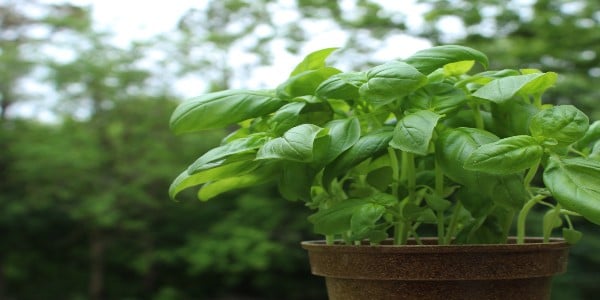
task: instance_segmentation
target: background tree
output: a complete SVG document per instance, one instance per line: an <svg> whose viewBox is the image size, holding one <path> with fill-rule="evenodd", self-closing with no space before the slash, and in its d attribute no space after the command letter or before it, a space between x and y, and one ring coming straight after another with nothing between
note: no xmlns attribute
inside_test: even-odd
<svg viewBox="0 0 600 300"><path fill-rule="evenodd" d="M173 176L196 158L192 154L219 143L225 132L207 132L196 135L174 136L167 127L169 115L181 97L183 85L191 95L224 88L271 87L281 72L289 72L300 56L318 48L333 46L344 47L334 55L334 64L348 70L411 54L411 49L449 42L472 46L489 53L494 68L533 67L560 72L562 77L550 97L557 103L576 101L598 120L598 59L599 7L596 1L539 0L535 1L423 1L409 5L405 1L241 0L210 0L205 7L183 14L177 30L147 41L137 41L123 48L110 43L110 33L96 31L88 8L69 5L49 5L30 0L7 0L0 2L0 228L0 298L5 299L284 299L326 299L322 280L309 274L305 253L297 246L300 240L313 238L306 216L309 212L299 203L282 201L271 186L222 196L207 203L197 203L193 194L183 193L179 203L168 200L166 191ZM597 294L600 237L580 224L586 236L572 251L569 274L556 280L555 299L589 299ZM50 119L21 113L28 107L38 108Z"/></svg>

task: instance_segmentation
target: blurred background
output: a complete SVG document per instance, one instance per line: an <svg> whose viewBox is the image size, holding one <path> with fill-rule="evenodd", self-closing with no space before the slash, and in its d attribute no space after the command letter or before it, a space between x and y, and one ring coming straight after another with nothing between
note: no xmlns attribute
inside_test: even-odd
<svg viewBox="0 0 600 300"><path fill-rule="evenodd" d="M177 203L168 199L167 190L171 180L201 152L219 143L226 131L213 131L176 137L167 129L170 114L179 101L205 92L229 88L271 88L280 83L303 56L322 47L341 47L331 62L343 70L362 68L390 59L407 57L417 50L444 43L455 43L477 48L490 56L491 68L536 68L561 74L557 86L547 94L546 102L579 104L595 121L600 117L600 2L596 0L490 0L478 1L290 0L108 1L0 0L0 299L230 299L326 299L323 279L310 275L306 256L298 242L316 238L306 218L309 212L301 203L286 202L270 187L231 193L201 204L188 192ZM571 251L568 273L555 279L553 299L594 299L600 292L600 236L598 229L579 219L575 225L585 236ZM539 233L539 222L532 221L528 233Z"/></svg>

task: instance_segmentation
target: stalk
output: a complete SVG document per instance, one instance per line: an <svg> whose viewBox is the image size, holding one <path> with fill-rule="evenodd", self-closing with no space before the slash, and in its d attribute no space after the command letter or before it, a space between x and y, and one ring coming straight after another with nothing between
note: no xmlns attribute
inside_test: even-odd
<svg viewBox="0 0 600 300"><path fill-rule="evenodd" d="M395 149L388 147L388 154L390 158L392 171L392 194L399 202L399 196L398 189L401 176L400 171L400 166L397 154ZM400 244L401 239L402 223L400 220L397 220L394 225L394 244ZM401 213L401 211L398 211L399 216ZM398 206L400 210L400 205L398 205Z"/></svg>
<svg viewBox="0 0 600 300"><path fill-rule="evenodd" d="M402 152L402 179L406 180L407 184L408 194L408 203L416 203L416 182L415 161L414 154L407 152ZM408 238L411 225L409 221L404 221L399 224L399 231L396 236L398 244L405 244Z"/></svg>
<svg viewBox="0 0 600 300"><path fill-rule="evenodd" d="M444 181L443 172L436 160L435 165L435 193L438 197L443 198ZM437 221L438 244L445 244L445 240L444 235L445 237L444 215L443 211L436 211Z"/></svg>
<svg viewBox="0 0 600 300"><path fill-rule="evenodd" d="M444 242L444 244L450 244L452 239L453 233L455 231L458 224L458 217L459 213L462 208L462 203L458 200L454 208L446 234Z"/></svg>
<svg viewBox="0 0 600 300"><path fill-rule="evenodd" d="M527 216L532 207L539 201L545 198L545 196L541 195L537 195L533 197L523 206L523 207L519 213L517 221L517 242L518 244L522 244L524 243L525 235L525 225Z"/></svg>

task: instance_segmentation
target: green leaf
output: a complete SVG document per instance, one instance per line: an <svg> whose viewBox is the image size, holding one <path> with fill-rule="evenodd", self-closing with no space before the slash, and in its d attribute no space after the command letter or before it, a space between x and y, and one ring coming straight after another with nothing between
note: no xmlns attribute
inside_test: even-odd
<svg viewBox="0 0 600 300"><path fill-rule="evenodd" d="M326 103L309 103L301 101L299 102L292 102L285 105L275 112L268 122L275 133L279 135L283 135L288 130L300 124L309 124L322 125L330 121L333 115L333 112L330 106Z"/></svg>
<svg viewBox="0 0 600 300"><path fill-rule="evenodd" d="M580 139L577 142L574 146L576 148L581 150L593 148L594 144L600 141L600 120L599 120L592 123L587 130L584 136Z"/></svg>
<svg viewBox="0 0 600 300"><path fill-rule="evenodd" d="M444 172L444 174L454 181L461 184L466 184L475 182L484 174L480 172L467 170L463 167L470 154L482 145L494 142L498 140L496 136L489 132L474 128L462 127L460 128L444 130L437 139L435 143L435 147L440 150L435 153L437 162Z"/></svg>
<svg viewBox="0 0 600 300"><path fill-rule="evenodd" d="M402 217L406 220L428 223L435 223L437 219L434 212L429 207L423 206L419 206L413 203L408 203L401 206L401 211Z"/></svg>
<svg viewBox="0 0 600 300"><path fill-rule="evenodd" d="M316 138L323 130L323 128L310 124L303 124L292 128L286 132L285 132L283 136L271 140L264 144L258 151L256 159L280 159L303 162L309 162L313 160L313 145Z"/></svg>
<svg viewBox="0 0 600 300"><path fill-rule="evenodd" d="M593 223L600 224L600 162L593 160L578 157L574 158L560 158L555 156L551 156L543 174L543 181L557 201L566 209L580 214Z"/></svg>
<svg viewBox="0 0 600 300"><path fill-rule="evenodd" d="M444 65L443 68L445 76L459 76L465 74L471 70L471 69L474 65L475 61L473 60L467 60L463 61L460 61Z"/></svg>
<svg viewBox="0 0 600 300"><path fill-rule="evenodd" d="M239 138L221 146L212 149L207 152L190 165L187 171L191 174L204 169L207 164L223 159L232 155L248 153L254 153L269 139L265 133L256 133L243 138Z"/></svg>
<svg viewBox="0 0 600 300"><path fill-rule="evenodd" d="M391 127L386 127L374 131L360 138L357 142L344 152L330 164L325 167L323 179L324 185L328 186L335 177L339 175L344 174L353 167L357 165L368 158L374 158L386 151L388 144L392 137L393 132Z"/></svg>
<svg viewBox="0 0 600 300"><path fill-rule="evenodd" d="M471 48L457 45L445 45L428 48L417 52L403 61L413 66L423 74L428 74L445 65L458 62L472 60L480 63L486 69L488 65L488 59L486 55L481 52Z"/></svg>
<svg viewBox="0 0 600 300"><path fill-rule="evenodd" d="M493 123L493 132L501 137L505 137L517 135L527 135L530 133L529 128L531 118L540 111L534 104L523 101L508 101L501 103L491 103L491 111Z"/></svg>
<svg viewBox="0 0 600 300"><path fill-rule="evenodd" d="M332 161L345 151L355 144L360 139L360 124L357 118L344 119L334 120L326 124L324 127L328 129L327 135L317 139L315 142L314 152L315 160L316 161L324 165Z"/></svg>
<svg viewBox="0 0 600 300"><path fill-rule="evenodd" d="M356 240L367 238L369 234L374 228L376 223L382 217L386 210L386 207L373 203L365 203L353 211L350 222L350 228L352 232L352 238Z"/></svg>
<svg viewBox="0 0 600 300"><path fill-rule="evenodd" d="M170 124L171 129L177 134L208 129L221 128L225 126L256 117L272 113L285 104L282 100L277 98L271 91L228 90L207 94L191 99L180 104L171 115Z"/></svg>
<svg viewBox="0 0 600 300"><path fill-rule="evenodd" d="M286 199L291 201L295 201L299 200L306 201L310 200L311 187L314 179L317 173L317 171L306 164L293 161L285 161L282 165L282 172L278 182L278 188L281 195Z"/></svg>
<svg viewBox="0 0 600 300"><path fill-rule="evenodd" d="M581 239L582 235L582 233L581 232L574 229L567 228L563 228L562 232L563 234L564 239L570 244L575 244Z"/></svg>
<svg viewBox="0 0 600 300"><path fill-rule="evenodd" d="M532 167L540 160L543 154L543 149L534 137L524 135L510 137L491 143L482 145L471 153L465 162L465 168L471 170L501 175L519 172Z"/></svg>
<svg viewBox="0 0 600 300"><path fill-rule="evenodd" d="M198 193L198 198L202 201L206 201L228 191L260 185L276 180L277 176L277 168L272 164L262 164L257 168L244 174L239 174L234 177L230 177L217 180L213 178L213 181L209 182L202 186Z"/></svg>
<svg viewBox="0 0 600 300"><path fill-rule="evenodd" d="M560 214L554 209L550 209L544 214L542 222L543 236L550 236L553 229L562 226L562 221L560 217Z"/></svg>
<svg viewBox="0 0 600 300"><path fill-rule="evenodd" d="M528 198L528 193L524 186L522 177L515 174L500 176L495 176L493 186L490 195L491 200L496 204L508 210L517 211L521 209Z"/></svg>
<svg viewBox="0 0 600 300"><path fill-rule="evenodd" d="M557 74L553 72L549 72L545 73L536 73L523 75L511 76L496 79L488 83L479 89L474 93L472 95L479 98L489 100L496 103L501 103L509 100L518 95L526 95L541 94L547 89L553 86L557 78Z"/></svg>
<svg viewBox="0 0 600 300"><path fill-rule="evenodd" d="M314 224L314 230L316 233L328 235L336 234L350 230L351 224L350 224L352 216L359 207L365 204L364 199L348 199L334 205L326 209L322 209L308 217L309 221Z"/></svg>
<svg viewBox="0 0 600 300"><path fill-rule="evenodd" d="M277 87L277 96L283 99L294 99L292 98L308 95L314 95L317 88L321 83L333 75L340 73L340 70L332 67L325 67L317 69L304 71L291 77Z"/></svg>
<svg viewBox="0 0 600 300"><path fill-rule="evenodd" d="M435 211L444 211L449 208L452 204L451 202L433 193L427 193L424 198L426 202L428 207L430 207Z"/></svg>
<svg viewBox="0 0 600 300"><path fill-rule="evenodd" d="M410 95L405 102L405 109L413 109L430 110L439 114L447 114L455 111L463 107L463 106L467 100L467 96L463 90L455 87L451 84L445 83L430 83Z"/></svg>
<svg viewBox="0 0 600 300"><path fill-rule="evenodd" d="M175 199L176 195L184 189L206 183L210 181L223 179L225 178L238 176L252 171L260 165L260 162L249 159L234 162L222 161L217 164L212 168L201 171L191 175L187 170L181 173L172 183L169 188L169 196L173 199Z"/></svg>
<svg viewBox="0 0 600 300"><path fill-rule="evenodd" d="M331 53L339 48L324 48L326 49L321 49L313 52L307 55L294 69L289 76L291 77L306 71L318 69L322 68L326 66L325 61L329 57Z"/></svg>
<svg viewBox="0 0 600 300"><path fill-rule="evenodd" d="M315 92L317 96L325 98L341 99L346 100L355 100L359 98L359 89L367 80L366 74L362 72L346 72L333 75L321 83L317 88Z"/></svg>
<svg viewBox="0 0 600 300"><path fill-rule="evenodd" d="M387 104L400 99L427 83L427 77L410 65L403 62L396 61L392 61L381 65L377 66L367 71L367 82L360 87L359 92L366 102L370 103L377 107Z"/></svg>
<svg viewBox="0 0 600 300"><path fill-rule="evenodd" d="M584 136L589 126L589 118L581 111L572 105L559 105L548 109L542 110L532 117L530 124L530 129L532 136L541 138L550 139L558 142L559 146L566 146L577 141Z"/></svg>
<svg viewBox="0 0 600 300"><path fill-rule="evenodd" d="M421 110L405 116L400 120L398 122L395 128L393 137L390 143L391 147L420 155L425 155L428 153L429 145L433 136L433 133L436 125L441 116L433 112L426 110Z"/></svg>

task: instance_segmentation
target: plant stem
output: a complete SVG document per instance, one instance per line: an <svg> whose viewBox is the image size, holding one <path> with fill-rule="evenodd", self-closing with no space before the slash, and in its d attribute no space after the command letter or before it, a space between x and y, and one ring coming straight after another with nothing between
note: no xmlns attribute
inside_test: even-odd
<svg viewBox="0 0 600 300"><path fill-rule="evenodd" d="M529 169L524 179L524 186L530 195L531 196L533 196L530 191L530 186L533 179L537 172L541 161L538 159L534 166Z"/></svg>
<svg viewBox="0 0 600 300"><path fill-rule="evenodd" d="M462 208L462 203L459 201L457 201L454 208L450 221L444 242L444 244L450 244L453 236L453 234L458 224L458 217L459 213Z"/></svg>
<svg viewBox="0 0 600 300"><path fill-rule="evenodd" d="M545 198L545 196L541 195L537 195L533 197L527 202L525 204L519 213L517 221L517 243L522 245L525 241L525 225L527 216L532 207L539 201Z"/></svg>
<svg viewBox="0 0 600 300"><path fill-rule="evenodd" d="M415 158L413 153L406 152L402 152L402 179L406 180L407 187L408 191L408 203L416 204L416 179ZM405 244L408 238L411 226L410 221L404 221L399 224L399 231L397 236L397 240L399 244Z"/></svg>
<svg viewBox="0 0 600 300"><path fill-rule="evenodd" d="M479 104L473 104L472 107L474 113L474 117L476 126L476 128L480 129L484 129L484 122L481 113L480 109Z"/></svg>
<svg viewBox="0 0 600 300"><path fill-rule="evenodd" d="M552 224L545 224L543 232L543 241L544 243L548 243L552 232L553 227ZM556 218L560 216L560 212L561 208L560 204L557 204L553 209L551 213L552 215L552 221Z"/></svg>
<svg viewBox="0 0 600 300"><path fill-rule="evenodd" d="M388 154L390 158L390 163L392 170L392 194L399 202L399 195L398 190L401 176L400 173L400 166L397 154L395 149L388 147ZM403 223L399 220L394 221L394 244L400 244L402 227ZM399 210L398 214L401 215L400 204L397 205Z"/></svg>
<svg viewBox="0 0 600 300"><path fill-rule="evenodd" d="M402 165L403 163L403 168L406 172L407 187L409 195L409 203L416 203L416 178L415 159L414 154L409 152L402 152L403 158Z"/></svg>
<svg viewBox="0 0 600 300"><path fill-rule="evenodd" d="M435 165L435 193L438 197L443 198L444 181L443 172L440 166L436 160ZM444 215L443 211L436 211L437 221L438 244L445 244L445 237L444 239L445 234L444 229L445 231L444 220Z"/></svg>
<svg viewBox="0 0 600 300"><path fill-rule="evenodd" d="M334 243L334 235L325 235L326 243L328 245L333 245Z"/></svg>

